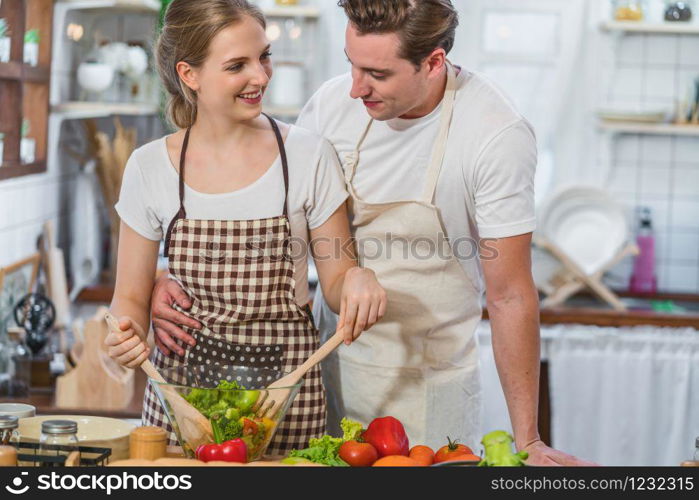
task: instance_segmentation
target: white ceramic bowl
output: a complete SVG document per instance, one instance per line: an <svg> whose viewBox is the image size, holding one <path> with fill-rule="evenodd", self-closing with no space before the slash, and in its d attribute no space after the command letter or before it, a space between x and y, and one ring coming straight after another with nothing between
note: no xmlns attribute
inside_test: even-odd
<svg viewBox="0 0 699 500"><path fill-rule="evenodd" d="M16 403L0 403L0 415L5 415L16 416L21 419L30 417L34 417L36 413L36 408L32 405Z"/></svg>
<svg viewBox="0 0 699 500"><path fill-rule="evenodd" d="M78 423L78 440L82 446L102 447L112 449L110 461L125 459L129 458L129 435L136 426L123 420L111 418L92 416L64 415L54 415L50 416L39 416L20 420L19 430L22 441L38 442L41 434L41 423L47 420L71 420Z"/></svg>
<svg viewBox="0 0 699 500"><path fill-rule="evenodd" d="M114 76L114 68L108 64L89 62L91 63L81 63L78 68L77 73L77 79L80 86L87 91L96 92L103 92L111 86Z"/></svg>

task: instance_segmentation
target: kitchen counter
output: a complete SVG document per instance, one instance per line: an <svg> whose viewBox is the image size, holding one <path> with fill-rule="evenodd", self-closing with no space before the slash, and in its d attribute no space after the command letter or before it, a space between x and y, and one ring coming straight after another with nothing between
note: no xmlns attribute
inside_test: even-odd
<svg viewBox="0 0 699 500"><path fill-rule="evenodd" d="M622 327L648 325L663 327L689 327L699 330L699 296L695 295L671 294L657 294L650 296L643 296L622 292L617 292L628 309L627 311L617 311L610 308L594 297L585 294L581 294L572 298L564 305L548 308L541 308L540 313L540 323L544 325L567 324L579 324L606 327ZM653 302L672 302L678 310L671 312L660 312L653 310ZM483 318L488 320L488 311L484 308Z"/></svg>
<svg viewBox="0 0 699 500"><path fill-rule="evenodd" d="M141 417L143 402L143 396L147 379L141 370L137 370L136 383L133 397L129 404L126 408L119 410L112 410L89 408L59 408L55 406L55 392L46 389L32 390L28 397L19 398L5 397L0 396L0 403L22 403L31 405L35 407L37 415L87 415L126 419L140 419Z"/></svg>

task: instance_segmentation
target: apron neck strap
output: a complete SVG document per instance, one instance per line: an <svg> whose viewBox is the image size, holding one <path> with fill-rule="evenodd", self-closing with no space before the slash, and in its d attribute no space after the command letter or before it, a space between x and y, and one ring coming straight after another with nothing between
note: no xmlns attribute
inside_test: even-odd
<svg viewBox="0 0 699 500"><path fill-rule="evenodd" d="M445 154L450 125L452 120L456 89L456 75L455 70L451 63L446 60L447 72L447 82L444 97L443 96L440 126L438 134L434 144L428 169L422 199L425 203L432 203L438 180Z"/></svg>
<svg viewBox="0 0 699 500"><path fill-rule="evenodd" d="M184 204L185 188L185 162L186 152L190 136L191 126L186 130L180 155L179 170L179 200L180 204L179 211L177 215L178 218L186 218L186 212Z"/></svg>
<svg viewBox="0 0 699 500"><path fill-rule="evenodd" d="M289 183L288 164L283 138L278 125L275 120L263 112L263 115L269 120L275 134L282 163L285 195L283 209L283 215L288 218L288 187Z"/></svg>
<svg viewBox="0 0 699 500"><path fill-rule="evenodd" d="M276 121L267 115L263 113L265 117L269 120L275 134L279 150L282 163L284 183L285 199L284 197L283 215L288 218L288 186L289 182L288 163L283 139ZM186 218L186 211L184 203L185 189L185 159L190 135L191 127L186 130L181 151L179 169L179 197L180 207L176 218Z"/></svg>
<svg viewBox="0 0 699 500"><path fill-rule="evenodd" d="M370 118L353 152L348 155L346 160L345 175L346 182L350 187L359 161L360 150L369 132L374 121L373 118Z"/></svg>

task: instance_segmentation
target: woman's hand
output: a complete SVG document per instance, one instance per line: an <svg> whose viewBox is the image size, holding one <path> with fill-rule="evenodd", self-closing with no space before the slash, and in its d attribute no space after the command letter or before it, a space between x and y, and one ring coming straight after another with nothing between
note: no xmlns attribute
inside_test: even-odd
<svg viewBox="0 0 699 500"><path fill-rule="evenodd" d="M119 321L119 331L110 330L104 342L108 347L108 355L121 365L130 368L137 368L149 357L150 350L145 341L146 336L143 330L137 323L126 316L122 316Z"/></svg>
<svg viewBox="0 0 699 500"><path fill-rule="evenodd" d="M384 316L386 308L386 293L377 280L373 270L357 267L353 267L346 271L342 288L339 319L337 327L338 331L342 330L345 344L349 345L361 335L362 331L368 330Z"/></svg>

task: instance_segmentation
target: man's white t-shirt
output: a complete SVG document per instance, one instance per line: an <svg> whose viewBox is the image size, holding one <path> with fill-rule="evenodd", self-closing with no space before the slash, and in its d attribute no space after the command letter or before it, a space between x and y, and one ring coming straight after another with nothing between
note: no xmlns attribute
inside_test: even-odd
<svg viewBox="0 0 699 500"><path fill-rule="evenodd" d="M537 159L536 140L532 127L517 111L507 97L482 75L462 70L457 77L457 92L445 156L433 201L439 210L445 231L457 257L478 290L483 288L481 268L476 249L480 238L503 238L529 233L535 229L534 178ZM415 119L396 119L374 122L361 148L360 161L353 182L357 195L365 201L372 203L413 200L421 198L425 182L425 176L440 123L441 104L428 115ZM354 150L370 118L361 100L350 98L351 74L346 74L330 80L319 89L303 109L297 124L322 135L332 143L341 160Z"/></svg>
<svg viewBox="0 0 699 500"><path fill-rule="evenodd" d="M345 201L348 195L335 152L330 144L318 135L292 125L285 141L289 173L288 204L292 241L292 251L295 265L296 299L298 304L303 306L309 302L308 273L308 248L309 230L321 226ZM119 200L115 208L123 222L145 238L157 241L162 240L172 219L179 210L178 173L169 158L165 138L161 138L139 148L131 155L124 172ZM278 216L283 213L284 191L282 163L279 155L269 169L254 183L233 192L221 194L209 194L198 192L185 185L184 201L187 217L191 219L222 220L252 220Z"/></svg>

